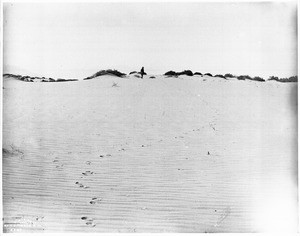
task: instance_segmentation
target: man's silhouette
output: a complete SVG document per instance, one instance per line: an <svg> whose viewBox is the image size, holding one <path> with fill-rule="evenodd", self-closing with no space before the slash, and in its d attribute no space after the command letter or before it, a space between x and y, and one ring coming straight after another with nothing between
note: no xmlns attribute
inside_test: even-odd
<svg viewBox="0 0 300 236"><path fill-rule="evenodd" d="M143 78L144 72L144 67L142 67L140 74L141 72L141 78Z"/></svg>

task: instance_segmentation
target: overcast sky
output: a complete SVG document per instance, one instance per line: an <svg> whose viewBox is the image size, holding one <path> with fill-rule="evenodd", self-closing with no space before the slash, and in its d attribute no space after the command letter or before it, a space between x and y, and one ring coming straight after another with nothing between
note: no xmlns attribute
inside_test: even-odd
<svg viewBox="0 0 300 236"><path fill-rule="evenodd" d="M128 2L118 3L76 3L4 3L4 72L28 71L28 74L44 76L63 77L80 77L90 75L101 69L114 68L126 73L145 67L145 71L151 74L163 73L169 70L179 71L187 69L204 73L209 72L213 74L221 73L246 74L267 77L271 75L284 76L289 76L297 74L297 11L296 4L292 2L286 3L273 2L269 3L205 3L201 2L193 3L132 3Z"/></svg>

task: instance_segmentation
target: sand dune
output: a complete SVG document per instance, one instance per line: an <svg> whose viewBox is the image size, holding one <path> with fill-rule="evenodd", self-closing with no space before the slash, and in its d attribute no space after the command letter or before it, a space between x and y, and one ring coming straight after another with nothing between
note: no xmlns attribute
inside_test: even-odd
<svg viewBox="0 0 300 236"><path fill-rule="evenodd" d="M3 212L5 233L15 230L22 232L42 231L49 232L66 231L89 232L233 232L296 231L297 219L292 217L297 213L297 119L297 83L284 84L270 81L266 83L251 81L226 80L218 77L201 76L170 78L158 76L154 79L127 79L103 75L101 80L95 79L69 83L28 83L8 78L4 79L3 123Z"/></svg>

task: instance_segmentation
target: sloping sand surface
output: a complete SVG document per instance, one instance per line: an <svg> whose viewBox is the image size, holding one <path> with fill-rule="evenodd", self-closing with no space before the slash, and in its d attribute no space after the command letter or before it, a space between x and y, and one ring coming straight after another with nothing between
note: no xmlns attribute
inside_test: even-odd
<svg viewBox="0 0 300 236"><path fill-rule="evenodd" d="M297 194L297 83L284 84L273 82L233 81L219 78L182 76L175 78L138 79L134 77L121 78L103 76L98 79L77 82L55 83L30 83L9 79L4 79L3 155L3 203L4 231L11 232L12 228L22 232L32 231L123 232L232 232L296 231Z"/></svg>

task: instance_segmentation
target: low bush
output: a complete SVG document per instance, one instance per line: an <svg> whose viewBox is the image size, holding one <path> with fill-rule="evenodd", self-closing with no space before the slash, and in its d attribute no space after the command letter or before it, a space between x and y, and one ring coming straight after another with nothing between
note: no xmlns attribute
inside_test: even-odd
<svg viewBox="0 0 300 236"><path fill-rule="evenodd" d="M203 75L210 76L212 77L212 74L210 73L206 73Z"/></svg>
<svg viewBox="0 0 300 236"><path fill-rule="evenodd" d="M190 70L185 70L176 74L179 75L177 76L182 75L193 76L193 72Z"/></svg>
<svg viewBox="0 0 300 236"><path fill-rule="evenodd" d="M58 82L64 82L75 81L79 81L76 79L63 79L59 78L55 81ZM45 80L45 82L46 82L46 81ZM47 82L48 82L48 81L47 80Z"/></svg>
<svg viewBox="0 0 300 236"><path fill-rule="evenodd" d="M117 71L118 70L113 70L109 69L107 70L102 70L97 72L93 75L85 78L82 80L87 80L92 79L99 76L108 75L113 75L119 77L123 77L127 74Z"/></svg>
<svg viewBox="0 0 300 236"><path fill-rule="evenodd" d="M177 76L177 73L174 71L169 71L167 72L163 75L170 76Z"/></svg>
<svg viewBox="0 0 300 236"><path fill-rule="evenodd" d="M255 76L255 77L250 80L252 80L261 82L265 82L266 81L262 78L258 76Z"/></svg>
<svg viewBox="0 0 300 236"><path fill-rule="evenodd" d="M194 75L198 75L202 76L202 73L198 72L195 72Z"/></svg>
<svg viewBox="0 0 300 236"><path fill-rule="evenodd" d="M96 72L93 76L95 77L104 75L108 75L109 74L114 75L120 77L122 77L126 75L126 74L120 72L116 70L113 70L109 69L107 70L103 70Z"/></svg>
<svg viewBox="0 0 300 236"><path fill-rule="evenodd" d="M190 70L185 70L181 72L169 71L164 74L166 76L174 76L176 77L182 75L193 76L193 72Z"/></svg>
<svg viewBox="0 0 300 236"><path fill-rule="evenodd" d="M218 74L213 77L217 77L225 79L227 78L223 75L219 74Z"/></svg>
<svg viewBox="0 0 300 236"><path fill-rule="evenodd" d="M251 80L252 78L248 75L240 75L242 76L238 76L237 79L240 80L247 80L245 79Z"/></svg>
<svg viewBox="0 0 300 236"><path fill-rule="evenodd" d="M273 80L279 82L298 82L298 77L296 76L292 76L288 78L279 78L274 76L270 76L268 80L271 81Z"/></svg>
<svg viewBox="0 0 300 236"><path fill-rule="evenodd" d="M298 77L296 76L292 76L288 78L288 82L298 82Z"/></svg>
<svg viewBox="0 0 300 236"><path fill-rule="evenodd" d="M227 73L223 76L230 78L234 78L235 76L229 73Z"/></svg>
<svg viewBox="0 0 300 236"><path fill-rule="evenodd" d="M274 76L270 76L268 80L272 80L279 81L279 78Z"/></svg>

